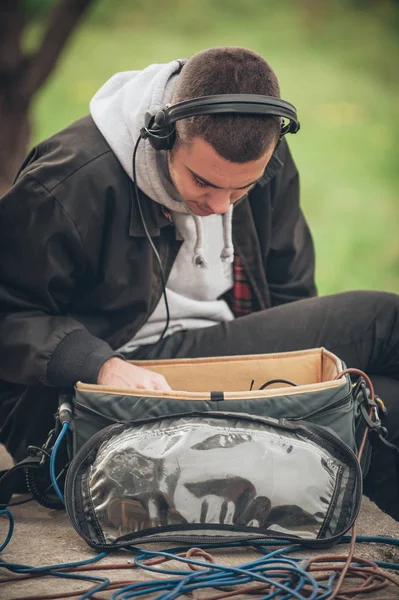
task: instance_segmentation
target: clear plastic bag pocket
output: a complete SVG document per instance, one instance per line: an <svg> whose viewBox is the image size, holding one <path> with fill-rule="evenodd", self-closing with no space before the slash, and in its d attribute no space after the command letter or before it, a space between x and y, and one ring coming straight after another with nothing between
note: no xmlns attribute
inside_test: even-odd
<svg viewBox="0 0 399 600"><path fill-rule="evenodd" d="M216 529L236 528L265 533L273 532L315 540L332 527L331 519L337 503L341 501L340 488L344 479L349 477L349 468L316 443L288 431L278 433L268 426L243 423L238 419L233 424L205 417L201 422L188 416L184 419L175 419L166 423L162 421L127 429L102 443L87 474L88 510L93 513L104 539L111 542L118 537L156 529L168 531L172 527L186 528L212 526Z"/></svg>

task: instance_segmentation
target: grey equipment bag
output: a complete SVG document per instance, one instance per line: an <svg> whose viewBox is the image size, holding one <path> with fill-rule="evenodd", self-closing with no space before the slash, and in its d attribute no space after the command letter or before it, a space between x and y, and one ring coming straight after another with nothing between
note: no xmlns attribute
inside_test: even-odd
<svg viewBox="0 0 399 600"><path fill-rule="evenodd" d="M150 541L175 541L194 542L280 537L316 547L334 544L351 527L359 510L362 488L362 473L356 455L366 425L360 411L368 401L367 389L362 378L354 385L339 358L323 348L278 354L156 361L140 361L140 365L163 374L173 389L168 392L145 390L120 390L78 382L74 393L72 429L73 460L68 470L65 486L66 507L72 524L89 545L97 549L109 549ZM367 470L369 453L363 452L363 472Z"/></svg>

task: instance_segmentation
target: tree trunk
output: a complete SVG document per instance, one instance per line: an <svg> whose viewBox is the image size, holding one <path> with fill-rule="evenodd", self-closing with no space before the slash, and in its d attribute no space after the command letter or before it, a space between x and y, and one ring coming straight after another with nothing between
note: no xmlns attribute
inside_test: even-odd
<svg viewBox="0 0 399 600"><path fill-rule="evenodd" d="M23 62L21 43L25 22L21 4L18 0L0 0L0 195L5 191L11 183L25 150L28 139L27 113L29 105L25 100L19 99L17 92L20 79L20 73Z"/></svg>
<svg viewBox="0 0 399 600"><path fill-rule="evenodd" d="M26 153L30 131L30 108L33 97L53 71L67 41L90 4L93 0L58 0L50 14L42 40L35 52L28 56L22 53L22 38L26 20L21 0L0 0L0 196L9 188Z"/></svg>
<svg viewBox="0 0 399 600"><path fill-rule="evenodd" d="M5 193L12 183L16 173L26 154L30 131L29 120L29 103L21 102L17 94L13 93L13 89L0 89L0 196Z"/></svg>

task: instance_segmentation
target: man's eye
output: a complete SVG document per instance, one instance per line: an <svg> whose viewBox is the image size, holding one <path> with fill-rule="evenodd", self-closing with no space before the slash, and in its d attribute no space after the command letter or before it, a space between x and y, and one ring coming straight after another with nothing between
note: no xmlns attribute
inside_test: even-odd
<svg viewBox="0 0 399 600"><path fill-rule="evenodd" d="M201 188L203 188L207 187L207 184L206 184L198 178L194 177L194 179L195 185Z"/></svg>

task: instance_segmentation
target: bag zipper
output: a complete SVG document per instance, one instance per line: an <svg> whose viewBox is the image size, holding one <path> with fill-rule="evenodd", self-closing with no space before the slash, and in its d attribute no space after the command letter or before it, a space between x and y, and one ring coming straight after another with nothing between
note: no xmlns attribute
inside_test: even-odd
<svg viewBox="0 0 399 600"><path fill-rule="evenodd" d="M298 417L286 417L293 421L297 421L304 420L308 419L320 413L337 408L346 404L352 395L352 392L349 392L346 396L338 400L333 401L306 414L302 416Z"/></svg>
<svg viewBox="0 0 399 600"><path fill-rule="evenodd" d="M72 501L76 478L82 464L89 453L101 439L111 434L112 429L123 431L128 426L148 423L162 419L170 419L191 416L210 416L216 418L232 417L236 419L238 414L240 419L270 425L278 425L283 429L294 431L299 425L290 425L293 420L254 416L241 413L210 412L201 412L185 413L177 415L152 417L126 423L112 424L92 436L79 450L73 459L67 473L65 484L65 506L72 525L78 534L94 549L111 550L133 545L135 540L109 543L94 542L81 530L75 514L74 505ZM337 534L325 540L312 539L310 540L302 539L296 536L283 535L276 532L245 538L253 540L282 539L299 543L304 546L316 548L321 548L332 545L337 541L350 529L359 512L362 489L359 485L361 478L361 469L355 454L345 443L327 429L312 423L302 422L298 427L308 432L310 440L323 442L322 447L326 444L342 451L352 460L356 475L354 486L354 499L351 504L349 524L342 533ZM162 537L160 533L160 537L156 536L150 542L191 542L198 543L198 536L194 537L174 535ZM218 536L206 538L208 543L219 543L227 540L232 542L244 539L245 531L243 536ZM142 541L146 542L144 534Z"/></svg>

